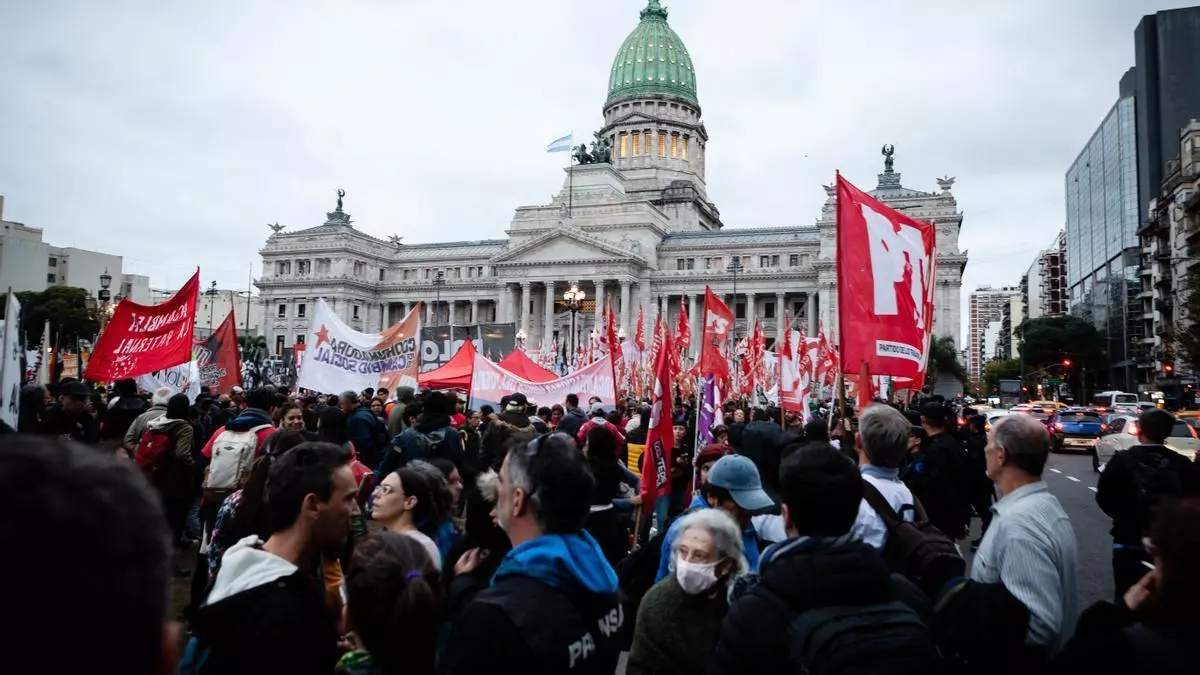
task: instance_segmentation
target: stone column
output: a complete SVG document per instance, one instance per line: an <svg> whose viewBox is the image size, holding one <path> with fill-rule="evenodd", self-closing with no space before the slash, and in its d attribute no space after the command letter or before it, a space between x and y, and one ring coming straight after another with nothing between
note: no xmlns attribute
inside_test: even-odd
<svg viewBox="0 0 1200 675"><path fill-rule="evenodd" d="M605 324L603 319L604 313L605 287L605 281L601 279L594 280L595 288L595 321L593 330L599 332Z"/></svg>
<svg viewBox="0 0 1200 675"><path fill-rule="evenodd" d="M632 319L630 303L631 303L631 282L628 280L620 280L621 293L620 316L620 326L624 331L627 337L632 338L634 333L631 327L631 319Z"/></svg>
<svg viewBox="0 0 1200 675"><path fill-rule="evenodd" d="M553 340L554 310L556 297L555 292L555 286L554 282L547 281L545 285L544 331L543 340L543 350L550 350Z"/></svg>
<svg viewBox="0 0 1200 675"><path fill-rule="evenodd" d="M782 345L784 338L784 331L788 329L790 312L788 312L785 303L785 298L786 294L782 292L776 292L776 312L777 330L776 345Z"/></svg>
<svg viewBox="0 0 1200 675"><path fill-rule="evenodd" d="M528 338L530 327L530 314L529 310L531 301L531 282L526 281L521 283L521 303L519 315L520 319L520 328Z"/></svg>
<svg viewBox="0 0 1200 675"><path fill-rule="evenodd" d="M755 310L756 296L754 292L746 292L746 335L751 335L753 331L756 314Z"/></svg>
<svg viewBox="0 0 1200 675"><path fill-rule="evenodd" d="M816 332L816 310L815 303L816 295L815 291L809 291L806 296L806 311L807 331L809 336L815 336Z"/></svg>
<svg viewBox="0 0 1200 675"><path fill-rule="evenodd" d="M426 317L425 322L427 326L432 326L434 321L434 303L427 301L425 305L426 309Z"/></svg>
<svg viewBox="0 0 1200 675"><path fill-rule="evenodd" d="M503 323L505 319L504 305L507 293L507 286L502 284L496 296L496 321L499 323Z"/></svg>
<svg viewBox="0 0 1200 675"><path fill-rule="evenodd" d="M478 310L479 305L479 301L477 298L471 300L470 307L470 323L473 325L479 323Z"/></svg>
<svg viewBox="0 0 1200 675"><path fill-rule="evenodd" d="M699 346L703 336L697 327L703 325L699 319L697 313L703 309L698 310L696 294L689 295L688 310L689 328L691 332L691 345L688 350L694 359L698 353Z"/></svg>

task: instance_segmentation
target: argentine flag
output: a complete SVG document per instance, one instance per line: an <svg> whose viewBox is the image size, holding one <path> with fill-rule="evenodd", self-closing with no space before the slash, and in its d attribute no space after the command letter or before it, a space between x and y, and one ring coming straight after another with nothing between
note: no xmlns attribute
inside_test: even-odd
<svg viewBox="0 0 1200 675"><path fill-rule="evenodd" d="M547 145L547 153L562 152L568 152L572 149L573 137L573 133L557 139Z"/></svg>

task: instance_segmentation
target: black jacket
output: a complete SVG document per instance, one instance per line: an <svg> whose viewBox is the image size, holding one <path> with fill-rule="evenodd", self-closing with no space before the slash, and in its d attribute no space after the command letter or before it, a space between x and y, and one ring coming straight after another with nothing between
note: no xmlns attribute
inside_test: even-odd
<svg viewBox="0 0 1200 675"><path fill-rule="evenodd" d="M110 405L105 414L103 427L101 433L101 440L122 440L135 419L151 407L149 402L139 396L121 396Z"/></svg>
<svg viewBox="0 0 1200 675"><path fill-rule="evenodd" d="M334 618L325 605L322 585L306 570L293 570L287 574L281 559L257 548L247 552L247 546L240 543L224 553L222 567L213 583L208 602L198 610L193 629L198 646L209 654L200 675L261 675L268 673L327 675L332 672L339 656ZM259 584L224 596L223 589L241 588L238 577L259 579Z"/></svg>
<svg viewBox="0 0 1200 675"><path fill-rule="evenodd" d="M774 497L778 494L778 482L784 433L780 426L771 422L759 420L749 423L742 432L739 453L751 459L757 468L764 488Z"/></svg>
<svg viewBox="0 0 1200 675"><path fill-rule="evenodd" d="M1114 521L1111 531L1115 543L1139 546L1150 524L1151 516L1149 508L1158 497L1171 495L1142 496L1135 474L1137 470L1146 471L1147 466L1162 466L1157 471L1176 475L1151 477L1147 488L1172 486L1179 496L1194 496L1200 493L1200 487L1195 466L1184 457L1161 445L1137 445L1125 451L1117 452L1106 465L1098 480L1096 499L1098 507Z"/></svg>
<svg viewBox="0 0 1200 675"><path fill-rule="evenodd" d="M1149 618L1139 621L1138 616L1124 607L1100 601L1085 611L1079 618L1075 634L1060 653L1054 665L1054 672L1064 675L1095 675L1099 673L1153 673L1157 675L1182 675L1200 672L1200 622L1183 623Z"/></svg>
<svg viewBox="0 0 1200 675"><path fill-rule="evenodd" d="M943 432L928 438L916 455L910 455L909 463L902 469L901 478L920 501L928 514L931 523L944 533L955 539L962 534L970 519L970 489L972 477L966 468L965 453L961 444L954 435Z"/></svg>
<svg viewBox="0 0 1200 675"><path fill-rule="evenodd" d="M884 560L875 549L856 541L818 548L806 548L800 540L792 539L774 546L762 555L757 583L735 598L722 625L716 653L717 664L725 674L744 673L748 674L802 672L801 665L793 660L793 623L804 611L837 606L865 606L900 601L928 626L932 624L932 608L920 590L898 575L891 575ZM882 662L877 656L868 672L891 673L911 672L916 665L928 664L933 640L925 635L926 640L901 648L892 648ZM863 643L870 641L871 635L862 635Z"/></svg>
<svg viewBox="0 0 1200 675"><path fill-rule="evenodd" d="M587 421L587 416L581 408L567 408L562 418L561 417L555 431L569 434L573 439L577 436L579 431Z"/></svg>
<svg viewBox="0 0 1200 675"><path fill-rule="evenodd" d="M98 422L89 414L85 412L78 415L70 415L57 403L47 409L43 417L41 433L69 438L70 440L89 445L97 445L100 441L100 431Z"/></svg>
<svg viewBox="0 0 1200 675"><path fill-rule="evenodd" d="M478 673L519 673L523 675L561 675L567 673L610 675L615 671L622 646L626 643L622 626L627 617L619 594L573 593L555 588L527 576L504 579L476 595L455 619L449 645L443 657L442 672L448 675L468 675ZM451 598L451 606L463 606L462 602Z"/></svg>

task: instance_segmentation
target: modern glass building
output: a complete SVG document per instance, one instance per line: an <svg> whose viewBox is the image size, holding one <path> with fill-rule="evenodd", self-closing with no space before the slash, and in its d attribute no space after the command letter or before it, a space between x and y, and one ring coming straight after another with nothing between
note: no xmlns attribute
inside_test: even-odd
<svg viewBox="0 0 1200 675"><path fill-rule="evenodd" d="M1131 391L1136 385L1135 355L1131 348L1131 331L1141 327L1137 251L1139 226L1136 85L1135 71L1131 68L1121 80L1119 97L1068 171L1065 178L1066 206L1067 271L1071 313L1089 319L1105 338L1109 367L1107 371L1096 373L1092 386L1114 387Z"/></svg>

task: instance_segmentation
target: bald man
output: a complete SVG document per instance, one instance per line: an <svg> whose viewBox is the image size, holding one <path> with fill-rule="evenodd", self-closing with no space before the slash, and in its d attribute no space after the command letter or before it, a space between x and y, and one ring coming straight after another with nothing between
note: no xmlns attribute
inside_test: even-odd
<svg viewBox="0 0 1200 675"><path fill-rule="evenodd" d="M1000 583L1030 611L1026 644L1044 648L1048 656L1056 654L1073 632L1078 613L1076 569L1077 549L1075 535L1066 513L1041 478L1050 450L1050 438L1042 423L1030 415L1016 414L1003 417L993 428L985 450L987 473L1003 496L993 507L995 516L973 561L971 579L981 583Z"/></svg>

